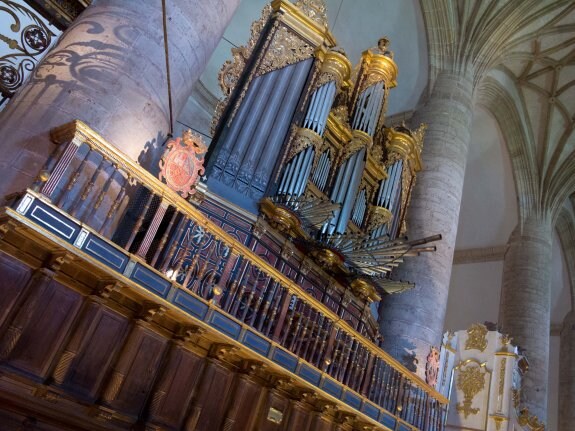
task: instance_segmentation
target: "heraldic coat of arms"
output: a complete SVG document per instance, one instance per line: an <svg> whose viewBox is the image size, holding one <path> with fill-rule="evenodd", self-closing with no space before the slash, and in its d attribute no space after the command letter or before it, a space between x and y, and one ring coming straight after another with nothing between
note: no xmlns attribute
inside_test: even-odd
<svg viewBox="0 0 575 431"><path fill-rule="evenodd" d="M160 170L159 179L163 181L173 190L179 193L185 198L195 193L195 187L201 175L204 175L204 158L207 148L201 137L190 130L185 130L182 137L173 138L168 141L166 150L159 163Z"/></svg>

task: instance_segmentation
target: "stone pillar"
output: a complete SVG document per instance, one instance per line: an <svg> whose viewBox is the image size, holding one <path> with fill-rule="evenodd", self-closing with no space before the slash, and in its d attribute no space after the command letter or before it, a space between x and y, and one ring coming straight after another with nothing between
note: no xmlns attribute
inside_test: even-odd
<svg viewBox="0 0 575 431"><path fill-rule="evenodd" d="M416 126L422 123L428 124L422 153L423 169L418 175L407 214L407 234L413 239L440 233L444 238L436 244L437 251L406 260L394 275L394 279L414 282L417 286L410 291L386 297L380 306L380 329L384 338L383 348L399 360L415 370L423 377L426 359L432 346L440 347L442 336L463 185L471 129L473 84L471 74L458 74L443 72L438 75L431 96L424 107L414 115L412 124Z"/></svg>
<svg viewBox="0 0 575 431"><path fill-rule="evenodd" d="M3 177L0 186L0 201L8 193L21 190L30 184L54 148L49 139L49 129L75 119L81 120L134 160L149 161L151 152L142 158L142 151L151 145L162 145L169 131L169 115L161 0L95 0L61 37L57 44L40 63L34 73L0 115L0 167ZM166 4L174 119L178 116L239 3L239 0L167 0Z"/></svg>
<svg viewBox="0 0 575 431"><path fill-rule="evenodd" d="M536 415L542 423L546 421L550 328L550 289L551 275L550 271L552 251L552 227L550 222L532 216L515 228L508 241L508 250L505 256L503 274L499 319L503 332L508 333L525 354L529 362L529 369L522 382L521 406L528 407L530 415Z"/></svg>
<svg viewBox="0 0 575 431"><path fill-rule="evenodd" d="M560 359L559 382L559 416L558 431L572 431L575 420L575 391L575 311L571 311L566 316L563 322L560 339Z"/></svg>

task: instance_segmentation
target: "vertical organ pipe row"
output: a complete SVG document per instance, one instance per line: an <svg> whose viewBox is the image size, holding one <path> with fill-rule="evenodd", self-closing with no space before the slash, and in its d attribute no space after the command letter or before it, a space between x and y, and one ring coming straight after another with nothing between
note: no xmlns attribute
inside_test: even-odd
<svg viewBox="0 0 575 431"><path fill-rule="evenodd" d="M314 156L314 150L313 146L308 146L289 161L284 171L277 194L284 195L300 196L304 191L310 175ZM302 126L314 132L321 137L325 130L327 119L337 91L336 85L336 81L329 81L314 91Z"/></svg>

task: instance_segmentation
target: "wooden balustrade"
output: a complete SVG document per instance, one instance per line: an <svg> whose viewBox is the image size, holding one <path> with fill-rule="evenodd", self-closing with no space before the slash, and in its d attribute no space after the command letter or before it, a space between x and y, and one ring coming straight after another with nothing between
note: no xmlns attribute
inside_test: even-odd
<svg viewBox="0 0 575 431"><path fill-rule="evenodd" d="M231 236L157 179L121 154L81 122L77 121L53 131L53 139L66 147L58 148L46 168L50 173L36 183L36 188L56 205L76 217L171 279L201 297L216 304L225 312L259 332L385 409L421 430L441 430L447 400L352 327L328 307L309 295L295 283ZM100 156L99 161L91 162L89 156L95 153ZM90 175L80 175L91 163ZM95 184L104 184L102 191L94 190ZM85 206L92 210L76 209L75 205Z"/></svg>

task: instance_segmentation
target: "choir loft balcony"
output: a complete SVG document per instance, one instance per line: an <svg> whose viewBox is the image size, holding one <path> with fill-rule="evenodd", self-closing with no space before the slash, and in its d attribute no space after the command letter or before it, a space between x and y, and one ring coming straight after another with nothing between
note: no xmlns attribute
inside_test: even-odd
<svg viewBox="0 0 575 431"><path fill-rule="evenodd" d="M178 429L275 430L309 426L313 430L373 430L428 431L444 429L447 399L378 347L363 313L357 321L343 318L344 310L327 297L319 299L303 289L298 275L291 276L281 263L272 264L236 235L114 148L84 123L76 121L51 131L57 149L31 188L11 197L9 205L2 210L1 264L6 270L5 295L0 304L0 324L7 328L0 342L1 367L13 373L0 379L4 403L19 413L32 398L38 402L45 417L71 429L81 426L87 429Z"/></svg>

